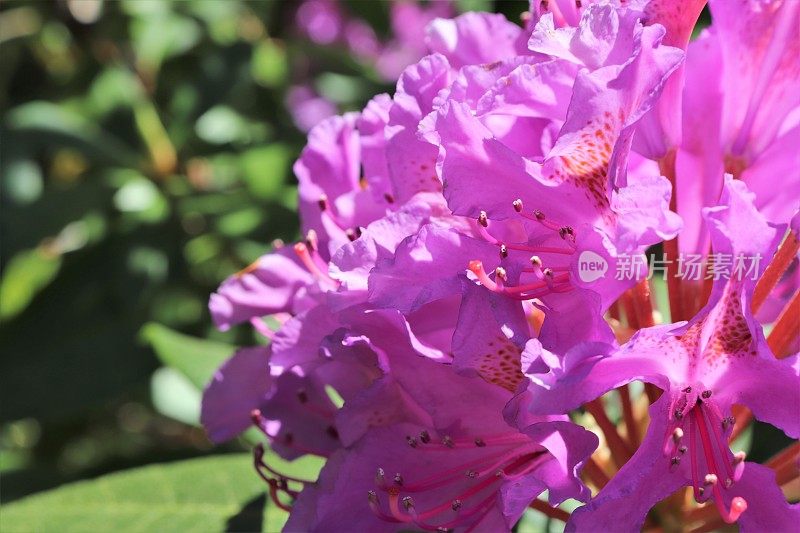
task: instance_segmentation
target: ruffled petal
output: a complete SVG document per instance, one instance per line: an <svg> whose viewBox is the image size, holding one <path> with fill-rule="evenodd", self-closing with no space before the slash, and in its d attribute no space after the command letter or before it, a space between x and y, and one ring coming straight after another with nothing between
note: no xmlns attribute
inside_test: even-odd
<svg viewBox="0 0 800 533"><path fill-rule="evenodd" d="M670 472L668 460L663 456L662 448L666 427L668 405L669 401L668 394L664 394L659 400L650 407L651 422L644 440L634 455L612 479L588 504L575 510L566 526L566 531L637 531L641 530L648 512L658 502L689 483L679 471Z"/></svg>
<svg viewBox="0 0 800 533"><path fill-rule="evenodd" d="M269 365L270 353L268 347L243 348L237 352L220 367L204 390L201 408L201 422L212 441L219 443L231 439L252 425L251 412L262 407L267 399L274 382L270 376Z"/></svg>
<svg viewBox="0 0 800 533"><path fill-rule="evenodd" d="M213 319L217 327L224 331L237 324L259 317L281 312L299 312L314 304L309 292L316 284L314 278L298 260L297 255L291 247L284 247L277 251L261 257L249 267L225 280L209 300L209 308Z"/></svg>
<svg viewBox="0 0 800 533"><path fill-rule="evenodd" d="M428 26L426 41L431 51L443 54L454 68L459 68L465 65L489 63L517 55L521 55L518 45L521 28L507 20L502 14L468 12L453 19L436 19Z"/></svg>

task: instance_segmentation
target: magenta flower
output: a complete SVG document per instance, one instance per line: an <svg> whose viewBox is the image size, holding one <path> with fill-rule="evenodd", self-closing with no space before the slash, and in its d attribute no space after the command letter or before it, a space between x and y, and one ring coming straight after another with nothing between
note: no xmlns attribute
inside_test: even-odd
<svg viewBox="0 0 800 533"><path fill-rule="evenodd" d="M632 175L626 180L623 171L636 122L658 96L659 88L681 60L680 51L658 45L664 30L654 26L644 28L627 18L627 26L615 33L602 35L617 55L596 61L597 70L578 74L571 91L565 78L576 69L566 60L531 64L524 59L465 69L447 93L450 97L423 121L421 129L424 138L439 149L438 169L444 181L444 195L452 212L473 219L469 230L426 228L400 246L393 260L380 262L370 277L371 303L410 312L433 300L461 291L460 277L467 266L482 286L515 302L539 299L550 313L542 334L551 348L566 347L576 339L567 330L579 322L586 339L608 339L607 328L602 327L599 315L632 281L614 281L610 275L601 283L584 282L578 272L581 255L588 251L614 273L617 254L640 254L644 247L676 234L680 221L668 211L669 183L656 175ZM562 127L543 160L524 158L498 139L493 130L506 115L525 116L520 108L529 116L547 120L561 108L567 115L558 119ZM610 7L596 7L585 12L581 32L593 33L592 21ZM471 96L478 87L490 87L483 97ZM423 248L432 257L423 261L416 260ZM497 176L504 185L499 187L488 176ZM583 288L599 294L600 301L585 292ZM572 97L572 105L556 104ZM477 312L462 309L462 317ZM477 110L470 109L470 102L477 102ZM539 128L541 138L547 128Z"/></svg>
<svg viewBox="0 0 800 533"><path fill-rule="evenodd" d="M731 2L723 0L710 2L713 23L688 48L684 96L683 141L676 155L677 207L688 224L679 241L682 251L705 253L709 247L708 234L697 215L700 208L716 204L721 189L723 171L743 180L756 195L756 206L773 222L788 222L798 206L798 202L785 200L800 196L800 156L794 148L800 141L800 93L797 89L800 70L796 57L800 48L800 36L796 30L800 20L800 5L796 2ZM774 176L781 176L781 187L774 187Z"/></svg>
<svg viewBox="0 0 800 533"><path fill-rule="evenodd" d="M202 421L213 441L227 440L254 424L280 456L290 459L309 454L328 460L317 481L275 471L264 459L264 446L256 447L254 461L276 505L291 511L286 531L509 531L529 507L566 523L567 531L635 530L652 524L711 530L723 522L738 523L743 530L790 531L800 518L800 504L790 504L800 447L796 444L758 465L728 446L753 417L800 439L800 355L784 358L799 346L797 280L798 224L796 144L800 114L797 25L800 8L788 0L711 1L713 25L690 43L694 23L705 1L534 1L519 26L499 15L471 13L448 19L449 4L393 3L394 42L384 49L386 71L399 73L395 93L375 96L362 112L325 119L315 126L296 165L303 240L275 250L224 282L209 302L213 318L223 330L247 321L270 341L268 347L240 349L216 374L203 395ZM668 277L672 325L653 309L644 268L625 275L625 262L641 262L659 242L675 264L679 237L681 248L707 258L707 284ZM367 33L333 2L307 2L299 12L324 43L343 43L381 65ZM688 486L699 505L655 505ZM650 421L642 439L647 412L628 383L645 381ZM606 392L621 400L618 420L604 410ZM555 507L570 497L587 503L570 514ZM601 451L593 433L570 421L569 411L583 407L572 419L603 435ZM760 324L765 319L775 322L766 338ZM548 490L549 505L536 498ZM792 231L781 241L790 218Z"/></svg>
<svg viewBox="0 0 800 533"><path fill-rule="evenodd" d="M536 496L548 489L553 506L571 497L585 499L589 493L576 474L596 445L596 436L556 416L551 420L541 417L520 430L508 426L501 416L502 407L511 396L509 392L479 379L457 376L450 367L421 359L396 344L385 354L384 365L388 373L340 413L339 422L346 426L394 416L396 422L371 431L331 457L315 485L307 487L299 497L285 531L304 531L324 529L328 531L395 531L405 529L439 530L446 529L509 530Z"/></svg>
<svg viewBox="0 0 800 533"><path fill-rule="evenodd" d="M713 500L725 522L747 524L781 523L785 525L797 519L798 508L792 511L782 498L776 500L777 488L759 487L757 481L769 478L763 467L744 462L744 454L732 454L726 440L732 429L731 407L740 403L751 409L756 418L779 427L794 439L800 437L800 363L797 357L777 361L765 341L761 329L749 310L755 281L742 273L716 282L709 302L690 322L642 329L626 345L608 354L596 345L583 345L566 354L563 361L542 349L540 344L532 340L523 358L531 362L529 408L536 412L563 412L637 378L663 389L663 397L650 408L652 423L647 437L631 460L585 510L575 513L571 523L579 529L590 523L595 527L641 527L649 507L684 485L691 484L696 501ZM727 178L721 205L704 211L716 252L739 257L771 257L783 233L767 223L753 205L754 197L741 182ZM744 514L750 500L760 502L772 501ZM620 505L620 496L632 494L628 505ZM768 498L759 492L764 490L772 491ZM734 489L742 478L746 482ZM741 476L752 469L752 475Z"/></svg>

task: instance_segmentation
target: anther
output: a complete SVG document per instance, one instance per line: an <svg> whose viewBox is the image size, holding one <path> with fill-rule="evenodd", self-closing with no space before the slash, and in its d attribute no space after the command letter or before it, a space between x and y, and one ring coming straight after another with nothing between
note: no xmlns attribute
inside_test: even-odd
<svg viewBox="0 0 800 533"><path fill-rule="evenodd" d="M472 479L477 477L478 476L478 472L473 470L467 470L466 474L466 478L467 477Z"/></svg>
<svg viewBox="0 0 800 533"><path fill-rule="evenodd" d="M347 237L351 242L356 240L361 236L362 232L361 228L359 227L355 227L357 228L349 228L344 232Z"/></svg>
<svg viewBox="0 0 800 533"><path fill-rule="evenodd" d="M672 438L675 443L677 444L681 440L684 435L683 429L679 428L675 428L675 429L672 434Z"/></svg>
<svg viewBox="0 0 800 533"><path fill-rule="evenodd" d="M474 441L476 446L479 447L485 447L486 445L486 443L480 438L476 438Z"/></svg>
<svg viewBox="0 0 800 533"><path fill-rule="evenodd" d="M411 496L407 496L401 499L404 509L408 511L410 509L414 507L414 504L413 499Z"/></svg>
<svg viewBox="0 0 800 533"><path fill-rule="evenodd" d="M302 388L297 390L297 397L299 402L302 403L307 403L308 401L308 395L305 389Z"/></svg>
<svg viewBox="0 0 800 533"><path fill-rule="evenodd" d="M683 445L685 446L680 446L678 449L679 453L684 454L685 454L688 450L687 446Z"/></svg>
<svg viewBox="0 0 800 533"><path fill-rule="evenodd" d="M697 491L699 496L703 496L703 495L705 491L704 487L698 487Z"/></svg>
<svg viewBox="0 0 800 533"><path fill-rule="evenodd" d="M378 502L378 497L376 492L372 490L368 490L368 500L370 504L377 504Z"/></svg>
<svg viewBox="0 0 800 533"><path fill-rule="evenodd" d="M568 226L564 226L560 228L559 229L559 234L562 239L566 239L567 236L572 237L574 236L574 231L572 227Z"/></svg>
<svg viewBox="0 0 800 533"><path fill-rule="evenodd" d="M552 278L554 274L552 269L550 268L544 268L542 272L545 277Z"/></svg>
<svg viewBox="0 0 800 533"><path fill-rule="evenodd" d="M540 267L542 266L542 262L540 258L535 255L530 257L530 263L535 267Z"/></svg>
<svg viewBox="0 0 800 533"><path fill-rule="evenodd" d="M427 430L424 430L420 432L419 436L419 440L424 443L426 444L430 442L431 440L430 434L429 434Z"/></svg>
<svg viewBox="0 0 800 533"><path fill-rule="evenodd" d="M463 505L462 501L459 499L454 499L451 504L451 507L453 511L458 511Z"/></svg>
<svg viewBox="0 0 800 533"><path fill-rule="evenodd" d="M379 486L383 486L385 483L385 472L382 468L378 468L376 472L375 479L376 484Z"/></svg>
<svg viewBox="0 0 800 533"><path fill-rule="evenodd" d="M333 439L339 439L339 436L338 431L335 427L331 425L326 428L326 431L327 435Z"/></svg>
<svg viewBox="0 0 800 533"><path fill-rule="evenodd" d="M396 473L393 478L393 481L396 485L401 486L403 485L403 479L400 473Z"/></svg>
<svg viewBox="0 0 800 533"><path fill-rule="evenodd" d="M409 436L406 436L406 440L410 447L415 448L417 447L417 439L413 437Z"/></svg>
<svg viewBox="0 0 800 533"><path fill-rule="evenodd" d="M676 456L674 457L672 457L670 461L670 465L671 467L675 467L679 465L681 460L680 457Z"/></svg>
<svg viewBox="0 0 800 533"><path fill-rule="evenodd" d="M718 477L714 474L707 474L704 479L704 484L707 485L711 486L715 485L718 481Z"/></svg>
<svg viewBox="0 0 800 533"><path fill-rule="evenodd" d="M515 199L512 204L516 212L520 213L523 209L523 204L521 199Z"/></svg>
<svg viewBox="0 0 800 533"><path fill-rule="evenodd" d="M451 528L449 528L442 526L436 528L437 533L452 533L454 530Z"/></svg>
<svg viewBox="0 0 800 533"><path fill-rule="evenodd" d="M306 246L312 251L316 251L318 248L318 238L317 234L315 230L312 229L307 232L305 240Z"/></svg>
<svg viewBox="0 0 800 533"><path fill-rule="evenodd" d="M740 451L734 454L734 464L739 464L744 461L746 457L746 453L744 451Z"/></svg>
<svg viewBox="0 0 800 533"><path fill-rule="evenodd" d="M729 417L725 417L722 421L722 426L723 430L725 430L729 427L734 425L735 423L735 418L731 416L727 416Z"/></svg>
<svg viewBox="0 0 800 533"><path fill-rule="evenodd" d="M486 212L484 211L480 211L477 221L482 227L487 228L488 226L488 216Z"/></svg>
<svg viewBox="0 0 800 533"><path fill-rule="evenodd" d="M712 395L712 391L710 390L704 390L701 395L703 399L707 399L711 397Z"/></svg>
<svg viewBox="0 0 800 533"><path fill-rule="evenodd" d="M451 437L447 435L443 437L442 442L445 446L449 448L453 448L454 447L454 443Z"/></svg>
<svg viewBox="0 0 800 533"><path fill-rule="evenodd" d="M272 247L277 250L282 248L285 246L285 242L281 239L277 238L279 239L274 239L272 242Z"/></svg>
<svg viewBox="0 0 800 533"><path fill-rule="evenodd" d="M390 204L394 203L394 196L389 193L385 193L384 196L385 201Z"/></svg>
<svg viewBox="0 0 800 533"><path fill-rule="evenodd" d="M506 245L505 244L501 244L500 249L500 254L501 258L507 258L508 256L508 250Z"/></svg>
<svg viewBox="0 0 800 533"><path fill-rule="evenodd" d="M690 386L688 387L687 387L681 391L685 394L688 394L692 392L692 387Z"/></svg>
<svg viewBox="0 0 800 533"><path fill-rule="evenodd" d="M502 267L497 267L495 270L495 274L497 278L501 279L503 282L507 281L507 274L506 270Z"/></svg>
<svg viewBox="0 0 800 533"><path fill-rule="evenodd" d="M544 220L545 218L545 216L543 212L539 210L534 210L533 213L534 217L538 220Z"/></svg>
<svg viewBox="0 0 800 533"><path fill-rule="evenodd" d="M674 417L678 420L682 420L683 418L683 413L680 409L676 409L674 412Z"/></svg>
<svg viewBox="0 0 800 533"><path fill-rule="evenodd" d="M321 194L318 200L318 205L321 211L326 211L328 207L328 199L327 195L323 194Z"/></svg>

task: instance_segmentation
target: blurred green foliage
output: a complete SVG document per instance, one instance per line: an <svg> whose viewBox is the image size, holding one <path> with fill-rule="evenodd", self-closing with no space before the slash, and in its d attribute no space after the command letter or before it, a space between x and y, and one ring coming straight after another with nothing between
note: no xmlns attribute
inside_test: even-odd
<svg viewBox="0 0 800 533"><path fill-rule="evenodd" d="M316 46L300 36L292 24L298 2L219 0L192 1L128 0L111 2L61 0L52 2L8 1L0 4L0 108L0 163L2 174L0 224L0 346L0 436L3 503L69 481L126 467L208 453L212 447L197 424L199 391L216 363L235 346L258 342L247 327L220 334L211 325L205 303L220 281L267 251L273 239L291 240L297 235L296 183L290 169L305 141L285 103L290 87L308 85L343 111L360 109L373 94L392 89L377 77L372 66L352 58L344 48ZM371 22L380 36L388 30L388 3L350 2L349 10ZM244 446L234 443L217 451L241 450Z"/></svg>

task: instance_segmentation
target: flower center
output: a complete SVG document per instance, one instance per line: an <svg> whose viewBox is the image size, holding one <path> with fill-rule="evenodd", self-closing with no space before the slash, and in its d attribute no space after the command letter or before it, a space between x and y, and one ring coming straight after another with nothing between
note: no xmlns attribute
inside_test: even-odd
<svg viewBox="0 0 800 533"><path fill-rule="evenodd" d="M537 210L530 214L524 212L522 201L518 199L513 202L514 209L523 219L535 222L553 234L557 234L566 246L533 245L529 243L519 243L503 242L489 232L490 223L487 213L482 210L478 218L477 230L480 236L488 242L498 247L501 259L507 259L512 253L515 259L522 259L518 256L523 254L528 257L527 261L530 265L520 268L520 281L518 285L511 286L507 285L507 271L502 267L497 267L494 272L495 276L492 280L485 271L481 261L474 260L469 263L469 268L482 284L490 290L518 300L528 300L541 297L554 292L565 292L574 289L569 280L570 273L568 265L544 267L539 254L555 254L561 256L572 256L576 250L574 229L570 226L556 223L548 219L543 212Z"/></svg>
<svg viewBox="0 0 800 533"><path fill-rule="evenodd" d="M409 446L419 453L442 453L441 462L448 465L421 479L406 479L402 472L389 477L381 467L377 471L375 480L377 490L368 491L368 501L373 512L382 520L395 523L412 523L423 530L432 531L449 531L458 526L472 526L480 522L493 508L498 497L498 489L503 482L525 476L534 470L546 460L546 452L521 434L503 435L486 438L463 438L455 439L446 435L437 441L428 431L422 431L417 437L407 436L406 440ZM424 502L424 508L418 508L418 502ZM385 497L379 497L379 493L384 493Z"/></svg>
<svg viewBox="0 0 800 533"><path fill-rule="evenodd" d="M693 391L693 387L686 387L670 406L668 429L664 445L664 454L670 458L670 469L678 468L683 458L688 455L691 463L692 482L694 497L697 502L704 502L713 497L722 518L728 523L734 523L747 508L747 503L744 498L737 496L731 499L730 508L726 507L724 490L729 489L741 476L744 466L745 452L732 454L727 443L727 437L732 429L735 421L732 417L723 417L717 405L711 400L712 390L704 390L700 395ZM688 444L684 443L688 432Z"/></svg>

